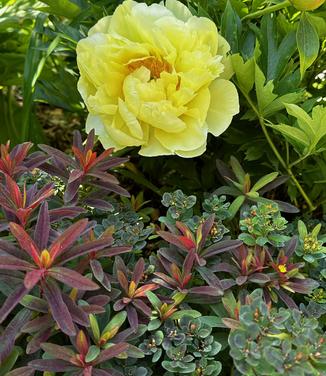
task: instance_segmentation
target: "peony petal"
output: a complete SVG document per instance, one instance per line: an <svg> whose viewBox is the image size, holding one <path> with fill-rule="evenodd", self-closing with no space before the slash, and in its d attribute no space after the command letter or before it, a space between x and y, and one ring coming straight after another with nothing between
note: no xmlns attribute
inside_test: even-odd
<svg viewBox="0 0 326 376"><path fill-rule="evenodd" d="M158 141L154 135L154 131L153 128L150 128L149 136L148 141L146 144L142 146L139 152L140 155L148 157L153 157L163 155L170 155L174 153L170 151L170 150L166 148Z"/></svg>
<svg viewBox="0 0 326 376"><path fill-rule="evenodd" d="M88 133L93 129L95 130L95 134L99 137L104 148L107 149L111 147L113 147L117 150L118 150L124 147L124 146L117 143L110 137L108 131L106 130L106 126L100 116L89 114L86 121L86 132ZM108 121L107 123L109 127L110 122ZM112 120L113 122L113 117Z"/></svg>
<svg viewBox="0 0 326 376"><path fill-rule="evenodd" d="M206 140L205 143L203 145L196 149L188 151L177 150L175 153L179 156L185 158L191 158L199 156L203 154L206 150Z"/></svg>
<svg viewBox="0 0 326 376"><path fill-rule="evenodd" d="M110 24L111 22L112 16L106 16L99 20L94 26L89 29L88 34L90 36L96 33L108 33L110 28Z"/></svg>
<svg viewBox="0 0 326 376"><path fill-rule="evenodd" d="M208 132L212 133L214 136L218 136L226 130L230 124L232 120L233 116L239 112L239 100L237 91L235 85L229 81L222 79L217 79L211 84L209 88L211 96L211 100L206 121L208 125Z"/></svg>
<svg viewBox="0 0 326 376"><path fill-rule="evenodd" d="M208 110L210 105L210 93L209 89L205 88L201 89L193 100L187 104L188 109L186 113L186 115L192 117L197 120L201 123L204 123L206 119Z"/></svg>
<svg viewBox="0 0 326 376"><path fill-rule="evenodd" d="M182 118L185 123L187 128L183 131L179 133L169 133L164 131L160 129L155 129L154 134L158 141L166 148L170 150L174 153L178 150L189 151L199 148L206 142L207 134L207 128L206 124L201 124L197 121L191 117L183 116Z"/></svg>
<svg viewBox="0 0 326 376"><path fill-rule="evenodd" d="M119 98L119 112L121 117L125 123L129 130L132 136L141 139L143 138L143 132L140 124L135 115L130 111L129 110L126 104L123 100Z"/></svg>
<svg viewBox="0 0 326 376"><path fill-rule="evenodd" d="M186 21L193 16L192 15L190 11L185 5L178 1L174 0L166 0L165 3L166 8L170 10L174 15L176 17L180 20L185 21Z"/></svg>

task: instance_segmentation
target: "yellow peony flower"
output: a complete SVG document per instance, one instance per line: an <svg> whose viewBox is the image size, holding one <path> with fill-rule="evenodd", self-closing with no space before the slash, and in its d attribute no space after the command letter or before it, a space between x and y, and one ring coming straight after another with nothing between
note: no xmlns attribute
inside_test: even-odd
<svg viewBox="0 0 326 376"><path fill-rule="evenodd" d="M207 18L192 16L187 7L175 0L166 0L165 4L148 5L128 0L117 8L112 16L104 17L90 30L87 38L81 40L77 46L77 61L80 72L78 87L89 112L86 125L87 131L94 129L104 147L113 147L118 150L128 146L141 146L140 155L151 156L176 154L183 157L195 157L205 152L208 132L218 136L225 131L231 122L233 116L239 112L238 94L234 85L228 80L232 74L231 65L226 55L229 50L227 42L218 34L215 24Z"/></svg>

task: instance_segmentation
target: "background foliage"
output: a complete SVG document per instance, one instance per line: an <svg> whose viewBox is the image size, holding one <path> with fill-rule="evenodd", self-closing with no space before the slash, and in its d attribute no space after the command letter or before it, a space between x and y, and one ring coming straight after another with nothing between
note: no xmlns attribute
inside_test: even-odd
<svg viewBox="0 0 326 376"><path fill-rule="evenodd" d="M325 374L326 263L325 259L326 161L326 78L326 4L313 11L300 11L300 2L254 0L202 0L185 2L194 14L211 18L231 46L234 81L240 94L240 113L220 138L210 136L206 153L195 159L172 157L141 158L133 148L114 153L103 151L91 134L83 145L84 137L72 131L84 128L86 112L77 88L76 44L100 18L113 12L120 1L106 0L48 0L44 1L10 0L1 2L0 19L0 206L0 375L20 376L37 375L123 375L148 376L152 374L228 375L321 375Z"/></svg>

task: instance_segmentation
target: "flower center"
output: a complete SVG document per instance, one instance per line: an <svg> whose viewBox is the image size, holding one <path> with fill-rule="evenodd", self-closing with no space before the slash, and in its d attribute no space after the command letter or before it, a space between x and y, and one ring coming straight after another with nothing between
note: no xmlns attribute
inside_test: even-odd
<svg viewBox="0 0 326 376"><path fill-rule="evenodd" d="M46 269L50 267L52 262L51 256L49 252L46 249L42 251L40 257L40 261L43 267Z"/></svg>
<svg viewBox="0 0 326 376"><path fill-rule="evenodd" d="M280 264L282 265L278 265L278 268L281 273L286 273L287 272L287 268L285 264Z"/></svg>
<svg viewBox="0 0 326 376"><path fill-rule="evenodd" d="M155 79L159 78L161 73L164 71L170 73L172 72L172 68L170 64L163 59L161 60L155 57L151 56L149 57L148 57L132 61L127 65L130 72L132 72L139 68L143 66L147 68L151 73L151 79Z"/></svg>

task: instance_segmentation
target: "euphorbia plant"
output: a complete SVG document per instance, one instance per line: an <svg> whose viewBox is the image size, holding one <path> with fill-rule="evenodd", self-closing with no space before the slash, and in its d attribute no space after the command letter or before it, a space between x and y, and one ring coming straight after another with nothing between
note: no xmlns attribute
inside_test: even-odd
<svg viewBox="0 0 326 376"><path fill-rule="evenodd" d="M29 367L38 371L59 372L74 372L75 375L86 376L121 376L120 373L113 369L102 369L98 368L103 363L118 356L128 349L128 343L121 343L115 344L106 349L94 354L92 346L90 346L90 342L83 331L80 330L73 342L76 351L72 350L71 347L57 345L50 343L45 343L41 345L42 349L54 359L41 359L32 361L29 363Z"/></svg>
<svg viewBox="0 0 326 376"><path fill-rule="evenodd" d="M129 193L123 188L119 186L119 182L116 177L106 171L112 168L118 166L128 160L128 158L111 157L113 150L112 148L106 150L99 155L94 150L95 136L94 131L89 132L84 146L80 134L77 130L74 134L73 146L72 149L74 157L67 155L59 150L47 145L39 145L40 149L47 153L51 159L51 163L44 163L41 168L52 175L57 176L63 180L66 184L66 189L64 195L64 199L65 203L74 203L78 201L78 193L81 185L87 185L94 189L87 193L83 199L84 204L108 210L111 206L109 203L99 197L110 192L114 192L129 197Z"/></svg>
<svg viewBox="0 0 326 376"><path fill-rule="evenodd" d="M19 176L25 172L30 171L45 162L46 158L43 153L38 152L32 153L29 157L28 154L33 145L31 142L26 142L16 145L10 152L10 143L9 141L5 144L0 144L0 173L4 174L8 175L14 179Z"/></svg>
<svg viewBox="0 0 326 376"><path fill-rule="evenodd" d="M186 294L179 292L172 295L171 299L172 303L162 301L156 294L149 290L146 294L148 298L154 309L152 313L151 321L148 325L148 330L155 330L160 327L163 322L169 319L177 320L184 316L197 317L201 315L198 311L194 310L185 309L181 309L178 307L186 297Z"/></svg>
<svg viewBox="0 0 326 376"><path fill-rule="evenodd" d="M36 184L32 185L27 191L25 183L21 192L19 185L8 175L5 175L5 184L0 184L0 205L5 211L9 219L17 219L20 224L25 227L30 216L35 209L38 208L41 203L54 194L54 186L51 182L38 190Z"/></svg>
<svg viewBox="0 0 326 376"><path fill-rule="evenodd" d="M151 316L151 309L146 303L147 298L146 295L147 291L152 291L158 288L158 285L154 283L146 283L140 286L141 280L144 274L145 268L145 263L142 258L138 260L134 267L134 270L129 281L129 273L124 262L120 257L116 257L115 264L115 271L117 279L122 290L123 297L116 301L114 305L114 310L119 311L125 308L127 313L129 322L131 327L136 329L138 325L138 311L144 316L148 318Z"/></svg>
<svg viewBox="0 0 326 376"><path fill-rule="evenodd" d="M195 263L197 267L205 266L211 258L215 257L216 255L236 248L242 244L242 242L238 240L224 240L208 245L207 244L210 233L214 225L214 215L211 215L199 225L195 233L194 234L188 226L181 222L176 222L176 228L171 227L173 232L162 231L158 231L158 234L165 240L172 245L177 247L182 253L194 252L195 258ZM163 248L158 252L168 259L173 259L172 250Z"/></svg>
<svg viewBox="0 0 326 376"><path fill-rule="evenodd" d="M76 241L84 232L88 230L88 219L82 219L70 226L62 233L58 235L52 240L48 207L47 203L44 203L40 211L34 233L32 238L19 224L11 222L10 227L11 232L18 242L20 249L15 247L7 247L4 251L5 255L0 255L0 269L19 270L25 272L24 281L6 300L0 310L0 322L2 322L27 293L32 290L34 286L38 285L42 294L48 302L53 317L63 332L70 335L75 334L75 329L71 315L67 306L63 299L61 290L55 280L62 282L70 287L82 290L93 290L98 288L97 284L73 270L63 266L68 261L90 252L102 249L106 246L106 238L88 242L84 244L73 246ZM25 260L27 255L29 260Z"/></svg>
<svg viewBox="0 0 326 376"><path fill-rule="evenodd" d="M223 290L216 286L192 286L195 275L194 265L195 257L195 252L192 251L188 253L184 260L183 264L179 267L176 263L172 262L172 263L161 255L158 256L158 259L163 268L165 272L157 271L153 274L157 277L152 280L159 285L174 291L179 291L186 294L188 293L192 294L196 294L212 296L218 296L223 294Z"/></svg>

